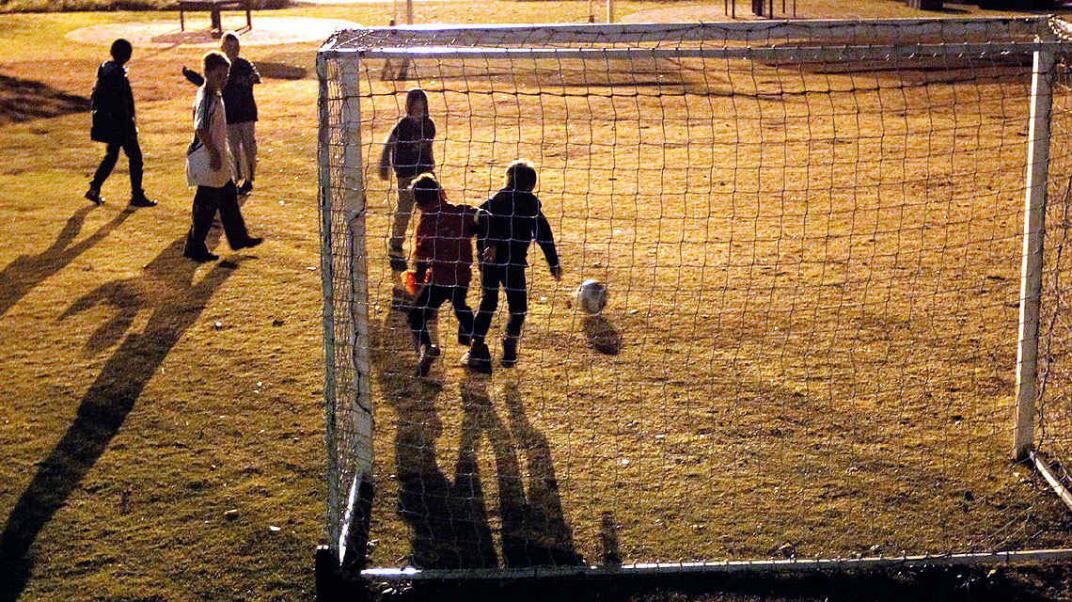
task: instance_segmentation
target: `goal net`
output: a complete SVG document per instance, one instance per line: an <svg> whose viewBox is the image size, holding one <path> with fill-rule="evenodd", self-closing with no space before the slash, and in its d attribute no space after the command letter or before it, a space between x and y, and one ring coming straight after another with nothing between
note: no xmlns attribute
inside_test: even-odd
<svg viewBox="0 0 1072 602"><path fill-rule="evenodd" d="M1034 18L372 29L339 32L320 50L320 192L327 385L327 533L332 551L377 575L471 575L643 563L669 567L708 561L936 557L1072 547L1069 512L1036 465L1058 484L1067 477L1060 460L1072 460L1072 406L1065 355L1070 341L1070 84L1060 20ZM418 87L427 94L434 170L450 203L478 206L499 190L508 164L526 158L538 168L537 194L556 241L565 276L556 282L535 243L526 270L528 306L517 367L501 368L501 337L509 312L502 297L488 336L495 370L489 377L463 368L455 316L446 302L431 329L442 352L427 378L418 378L402 278L391 266L389 249L408 205L397 187L411 172L382 162L385 142L407 112L407 92ZM600 315L580 312L573 293L586 278L606 284L610 302ZM416 211L405 232L402 255L412 267ZM474 310L482 300L476 264L467 302Z"/></svg>

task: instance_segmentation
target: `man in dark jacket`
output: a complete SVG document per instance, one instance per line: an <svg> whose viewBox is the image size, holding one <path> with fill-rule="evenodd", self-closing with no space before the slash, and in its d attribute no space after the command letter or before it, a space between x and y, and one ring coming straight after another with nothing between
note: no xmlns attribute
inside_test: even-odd
<svg viewBox="0 0 1072 602"><path fill-rule="evenodd" d="M85 198L98 205L104 202L101 192L102 185L115 167L121 148L128 158L132 192L130 204L135 207L153 207L157 203L147 198L142 188L143 163L142 154L137 136L135 105L125 65L132 57L132 45L126 39L116 39L111 46L112 60L104 63L98 68L97 81L92 94L92 117L91 140L107 144L106 153L95 173L88 190L85 194Z"/></svg>

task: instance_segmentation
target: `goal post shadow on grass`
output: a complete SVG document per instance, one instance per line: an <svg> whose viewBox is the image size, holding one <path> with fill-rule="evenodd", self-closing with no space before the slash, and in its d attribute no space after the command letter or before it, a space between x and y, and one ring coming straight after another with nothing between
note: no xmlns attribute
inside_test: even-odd
<svg viewBox="0 0 1072 602"><path fill-rule="evenodd" d="M113 437L117 435L144 389L174 346L197 320L213 295L239 266L230 262L217 264L195 282L199 265L182 257L185 236L171 243L145 267L142 275L104 284L73 302L60 319L72 319L74 315L101 304L108 305L115 315L97 329L86 345L87 352L96 353L122 339L80 401L75 419L46 458L38 463L35 473L6 518L0 538L0 591L17 598L27 584L33 565L31 549L40 531L45 528L106 450ZM137 314L149 312L144 331L128 332Z"/></svg>
<svg viewBox="0 0 1072 602"><path fill-rule="evenodd" d="M1041 262L1045 252L1041 235L1047 230L1043 217L1046 208L1046 189L1056 180L1046 171L1051 158L1045 156L1050 144L1048 104L1053 100L1049 89L1054 77L1054 57L1067 51L1069 45L1053 31L1054 22L1047 18L933 20L815 21L718 24L622 25L622 26L501 27L414 28L370 29L336 34L321 50L317 65L321 83L320 198L322 223L323 278L325 287L325 338L330 383L339 362L346 363L356 384L344 395L329 400L329 472L340 467L331 453L357 454L366 470L371 470L373 393L366 383L370 379L367 354L371 344L362 329L367 327L371 287L383 285L383 277L369 259L378 255L379 238L372 233L373 219L383 219L376 211L384 208L381 199L369 199L366 193L377 185L364 181L367 167L362 160L363 146L372 149L380 138L379 128L388 127L398 117L390 108L400 89L381 89L374 65L398 59L414 59L408 76L415 86L422 82L434 83L438 88L434 91L444 97L438 110L447 112L450 129L441 148L480 153L478 159L455 155L437 165L437 174L442 167L447 188L459 185L450 181L451 177L467 182L460 186L466 191L480 190L483 176L469 176L470 168L485 164L497 165L504 157L493 156L497 142L504 147L528 148L558 144L541 138L536 143L523 140L525 136L534 132L542 135L553 127L546 123L541 102L543 98L565 105L566 119L580 113L573 125L583 120L583 108L569 106L569 98L581 98L591 106L600 102L604 113L612 113L620 108L612 103L615 96L611 64L628 66L644 63L648 74L658 73L659 82L651 94L633 93L630 89L618 94L632 102L634 98L673 98L697 93L686 89L683 93L671 74L656 70L670 66L684 70L683 60L700 66L694 72L701 90L714 82L734 86L731 69L724 64L748 64L752 65L751 73L746 72L740 90L743 106L733 105L734 109L758 111L759 117L749 117L759 123L758 127L731 113L728 120L735 120L739 128L742 124L754 129L751 135L758 136L759 142L738 138L725 145L747 148L730 156L735 163L752 146L759 148L756 152L768 162L776 162L785 177L791 167L790 145L804 143L817 144L814 140L791 140L788 135L767 134L762 126L772 127L779 125L764 123L764 111L783 126L788 119L787 104L814 110L808 95L819 95L818 105L830 104L830 120L836 123L829 141L836 157L839 143L857 152L870 142L861 124L861 100L855 99L855 106L849 105L840 112L830 97L837 94L851 94L852 90L831 88L812 91L806 81L800 86L804 89L785 89L786 82L768 71L785 68L792 76L826 64L854 63L847 78L852 85L861 85L863 90L876 98L867 98L869 110L878 112L882 127L888 118L893 132L888 137L885 135L868 150L879 155L875 163L885 161L883 144L893 145L902 137L905 146L904 157L894 157L905 171L899 184L901 194L906 197L901 203L901 226L906 212L913 207L929 207L929 194L944 198L947 194L932 183L930 172L925 181L911 179L908 167L915 158L912 138L918 132L911 131L908 99L929 98L941 85L955 86L956 84L929 79L929 72L948 70L970 78L966 81L979 87L971 91L979 96L965 102L986 103L985 94L995 94L972 78L984 79L987 85L1004 76L1002 69L1022 75L1024 59L1034 60L1032 80L1026 94L999 99L1007 103L1020 103L1014 113L1003 112L998 117L1006 120L995 125L1003 137L1007 128L1026 127L1026 139L1006 143L1004 136L996 149L990 148L991 155L1029 149L1027 159L1019 165L1027 171L1027 183L1009 184L993 196L1004 202L1014 193L1023 208L1022 283L992 287L993 297L985 308L1006 306L1004 295L1016 288L1022 315L1019 318L1020 334L1013 342L1010 336L992 351L995 357L1004 360L1003 350L1018 349L1015 365L1009 361L997 372L1017 375L1016 395L1019 417L1014 428L1012 417L998 418L1007 408L1003 404L1000 412L993 411L994 421L985 432L1002 437L1015 434L1015 441L1000 442L1005 451L1000 458L1027 459L1043 442L1035 429L1039 413L1035 401L1040 394L1035 385L1039 371L1034 362L1038 353L1039 315L1043 272L1048 268ZM864 569L888 566L999 564L1072 559L1072 549L1023 549L1024 541L1010 549L999 547L1006 541L1000 532L993 534L993 541L973 545L959 554L946 549L925 549L920 555L902 553L893 557L817 558L789 558L784 560L736 560L695 562L639 562L628 558L626 566L564 567L542 566L517 571L509 567L473 568L459 571L407 567L402 569L365 569L364 576L376 580L477 579L506 579L524 577L564 578L572 575L648 575L649 574L683 575L696 573L806 571ZM742 241L746 245L752 244L752 263L745 266L750 280L742 284L760 303L767 301L766 318L773 314L773 299L797 308L806 315L811 310L807 297L793 291L788 300L775 297L784 294L785 280L778 286L779 277L789 280L797 264L775 254L772 267L756 260L758 244L778 240L768 246L787 244L788 241L801 241L809 237L794 233L794 236L761 238L760 219L770 217L755 209L756 213L741 215L742 219L754 221L755 235ZM837 253L828 252L842 233L829 234L837 214L833 211L834 190L851 189L848 193L854 200L857 192L873 184L863 184L858 170L848 184L836 182L831 174L829 214L803 212L805 221L826 218L828 235L824 258L839 266L845 264L846 280L832 285L837 326L841 326L841 307L863 302L850 297L851 285L856 284L847 278L849 259L861 260L848 254L849 259L841 260ZM914 338L911 341L916 346L930 345L938 353L947 353L960 360L955 351L956 340L924 340L914 331L911 312L902 325L891 318L883 334L888 342L897 334L896 327ZM984 182L989 173L979 166L979 157L968 153L984 152L980 148L967 151L959 151L957 133L962 126L955 120L940 135L953 131L952 149L941 160L946 162L975 161L974 171L969 171L966 177L972 184ZM571 133L578 146L588 145L590 153L596 145L612 164L618 160L618 151L630 152L630 143L639 149L644 146L644 133L634 135L639 141L632 142L626 135L621 149L604 148L612 144L603 141L585 139L585 132L570 132L570 124L559 124L568 138ZM979 241L956 241L936 250L923 247L924 235L920 237L920 248L895 249L890 255L896 262L900 252L910 264L913 260L923 266L924 252L935 252L942 258L955 255ZM331 433L336 424L345 424L335 413L347 414L355 407L368 414L367 431L341 446L333 437L346 436L347 433ZM569 157L572 148L553 148L544 155L544 148L535 151L545 162L554 162L554 167L541 166L556 177L556 201L567 200L563 157ZM921 376L906 367L914 354L909 353L899 375L910 383L889 383L895 394L901 394L906 386L917 386L913 378L923 382L921 398L929 399L931 385L944 386L944 380L931 384L928 364L920 367ZM864 342L849 350L852 384L849 394L868 400L867 384L863 393L856 393L856 371L868 368L867 346ZM712 160L710 171L714 174L717 167L712 159L707 159L700 148L692 155L690 141L669 140L665 127L662 130L667 139L647 143L658 149L661 145L664 159L675 146L688 149L683 155L694 160ZM917 300L919 288L930 286L931 281L919 282L919 272L895 275L903 280L898 286L906 286L911 307ZM882 112L890 100L882 94L882 77L891 78L893 93L905 100L903 109L890 109L890 116ZM494 66L505 64L508 68L531 70L531 73L520 72L516 77L481 80L485 71L493 71ZM634 217L631 225L628 211L623 219L582 214L577 221L584 221L583 233L589 235L588 225L596 219L621 220L626 226L635 225L639 221ZM980 234L990 245L988 258L997 265L1008 258L995 251L994 240L1008 233ZM334 535L341 527L335 522L341 506L329 499L327 533ZM583 252L597 253L598 245L612 246L613 241L574 240L571 242ZM709 258L686 259L685 251L668 259L682 262L682 266L710 268ZM858 131L838 132L837 116L846 115L851 119L854 109ZM935 285L951 287L953 301L972 288L972 283L936 282ZM756 186L756 190L747 189L743 194L731 187L730 195L736 204L741 196L753 193L759 199L766 192L761 185L744 180L748 186ZM523 103L538 104L536 123L526 123L520 109ZM873 239L888 233L878 225L878 215L887 208L881 204L875 209L876 224L870 233ZM933 117L928 111L959 113L953 106L940 103L937 108L924 107L925 116ZM870 76L853 74L883 71L873 66L883 62L887 75L874 77L880 83L872 85ZM634 119L639 124L658 130L658 124L640 115L620 118L625 120ZM971 331L955 323L945 335L968 337ZM759 174L766 168L761 160L757 166L745 162L739 170ZM662 108L664 119L688 119L687 106L675 110L685 110L685 116L674 115L672 109ZM591 212L587 203L594 197L590 192L571 208ZM940 209L948 210L961 200L949 191L949 203L936 202ZM853 228L858 214L872 209L857 206L843 212L851 216ZM569 89L545 78L574 77ZM820 280L816 290L801 289L814 296L827 292L825 280ZM659 249L655 249L656 258L650 261L652 273L668 264L660 263ZM490 134L472 125L479 119L492 123ZM834 174L835 161L821 162L816 159L815 171L830 167ZM866 239L867 226L862 233L850 228L847 237L851 244L854 236ZM627 191L619 194L641 198L641 191L632 191L627 184L617 184ZM967 214L967 228L988 218ZM888 295L901 294L903 291L881 288L882 284L875 284L880 298L883 291ZM711 96L721 93L721 90L707 92L707 109L714 113ZM739 180L738 166L734 163L733 187L744 187ZM686 221L692 216L658 214L669 221L675 219ZM944 467L954 472L970 468L955 464L957 459ZM785 211L787 193L800 189L781 190L781 209ZM861 323L855 325L855 336L859 339L868 325ZM600 350L591 340L591 325L583 323L590 346ZM701 355L700 360L708 362L708 369L715 367L715 351L711 351L710 361ZM923 308L922 319L936 322L935 314ZM592 171L594 160L572 159ZM922 132L928 137L924 148L929 153L934 132ZM556 228L573 216L551 219ZM805 173L804 184L809 187L816 173ZM825 125L809 120L807 132ZM657 312L648 312L648 320L659 320L663 317ZM821 330L803 335L810 335L812 339L828 334ZM721 144L712 126L712 140L704 140L714 144ZM706 184L714 197L716 177ZM854 323L846 326L848 339L852 340ZM765 147L775 147L764 156L764 135L770 139ZM1061 151L1062 168L1067 168L1067 153ZM700 315L688 315L689 323L696 325ZM884 371L873 374L879 388ZM470 109L468 131L464 119L466 106ZM632 169L639 170L646 167L639 158ZM736 352L748 351L738 338ZM350 474L339 474L340 483L353 478ZM948 437L951 434L940 428L933 434ZM497 95L509 96L508 102L496 102ZM782 103L773 108L764 107L761 102ZM789 332L777 336L783 341L791 341ZM1030 112L1030 118L1019 119L1019 111ZM688 282L688 277L678 278L675 286L682 288L682 281ZM664 175L660 183L680 181ZM555 66L562 70L575 69L567 74L554 72ZM901 78L918 77L910 86ZM420 64L431 65L422 77ZM608 130L617 141L620 129ZM943 151L923 158L937 160ZM992 453L991 438L986 440L988 454ZM779 209L776 195L773 204L764 207ZM1053 224L1054 229L1067 228L1067 224ZM762 322L754 327L760 331L768 325ZM923 233L929 225L926 221L919 227ZM786 217L774 222L782 228ZM700 272L700 289L702 291L704 273ZM800 262L800 273L805 273L804 261ZM734 327L731 314L725 321ZM910 197L910 193L922 196L922 200ZM534 89L521 91L520 84ZM832 385L830 394L841 391ZM956 90L952 90L952 102L956 101ZM630 87L629 79L619 85ZM1002 215L988 217L996 222ZM871 260L876 258L876 250L871 251ZM887 343L888 360L892 343ZM773 277L760 273L768 269ZM785 233L772 227L776 235ZM345 293L338 295L340 283ZM778 268L790 273L784 277ZM764 67L758 75L756 65ZM1010 280L1000 275L999 282ZM676 195L674 190L660 192ZM634 232L634 250L638 240ZM678 316L666 316L667 322ZM360 478L372 478L361 472ZM935 273L944 275L939 266ZM789 214L791 218L798 218L796 213ZM671 169L663 165L663 173ZM720 310L718 306L711 310L714 313ZM329 488L338 486L329 481ZM778 246L773 250L777 253L782 249ZM925 75L913 75L916 70ZM859 76L861 84L852 78ZM881 181L875 188L882 189ZM954 305L953 310L964 310ZM591 118L588 125L594 129ZM853 314L847 320L857 319ZM948 177L943 173L936 178ZM511 112L513 105L519 110ZM810 154L814 146L807 147ZM686 206L682 210L687 212L690 208ZM825 119L826 113L818 113ZM455 97L462 96L460 103Z"/></svg>

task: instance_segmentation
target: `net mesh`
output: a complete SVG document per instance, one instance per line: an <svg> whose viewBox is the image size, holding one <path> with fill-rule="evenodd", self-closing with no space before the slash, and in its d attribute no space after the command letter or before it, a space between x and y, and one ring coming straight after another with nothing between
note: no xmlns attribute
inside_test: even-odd
<svg viewBox="0 0 1072 602"><path fill-rule="evenodd" d="M1065 488L1072 487L1072 408L1072 390L1067 360L1062 361L1072 347L1072 324L1069 320L1070 302L1067 289L1072 273L1072 241L1069 237L1069 230L1072 225L1072 153L1059 141L1069 134L1072 122L1072 67L1066 57L1059 57L1054 78L1053 111L1051 123L1053 141L1050 146L1051 162L1046 219L1043 282L1040 327L1038 414L1039 434L1038 448Z"/></svg>
<svg viewBox="0 0 1072 602"><path fill-rule="evenodd" d="M1011 462L1032 42L1051 30L1045 19L923 22L588 27L539 29L367 30L338 34L322 52L322 202L328 348L329 535L336 540L348 490L362 470L377 475L370 536L371 565L456 569L741 558L930 554L1068 546L1068 511L1029 468ZM386 251L398 204L397 177L378 177L383 142L405 113L406 91L425 89L434 126L435 170L451 202L478 206L498 190L511 160L529 158L539 168L538 196L553 231L566 276L556 283L535 244L527 274L528 310L517 368L498 367L506 309L501 301L488 340L496 364L490 378L464 369L448 302L432 328L443 353L428 378L418 379L403 291ZM1071 168L1066 137L1070 103L1069 68L1059 61L1055 82L1042 327L1041 447L1058 459L1068 455L1070 402L1061 359L1069 344L1067 217ZM607 284L610 302L601 315L584 315L572 301L575 287L589 277ZM482 298L477 274L466 299L475 309ZM749 55L689 52L741 48ZM354 417L373 412L375 431ZM404 253L413 254L411 222Z"/></svg>

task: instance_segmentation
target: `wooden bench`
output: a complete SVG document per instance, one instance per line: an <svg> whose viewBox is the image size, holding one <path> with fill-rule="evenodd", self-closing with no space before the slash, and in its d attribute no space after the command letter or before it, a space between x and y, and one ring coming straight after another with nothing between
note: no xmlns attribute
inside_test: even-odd
<svg viewBox="0 0 1072 602"><path fill-rule="evenodd" d="M219 37L223 34L221 16L221 11L225 9L244 9L246 14L247 30L252 30L251 16L252 6L252 0L179 0L180 18L180 30L185 32L185 22L184 13L188 10L209 10L211 14L211 29L213 37Z"/></svg>

